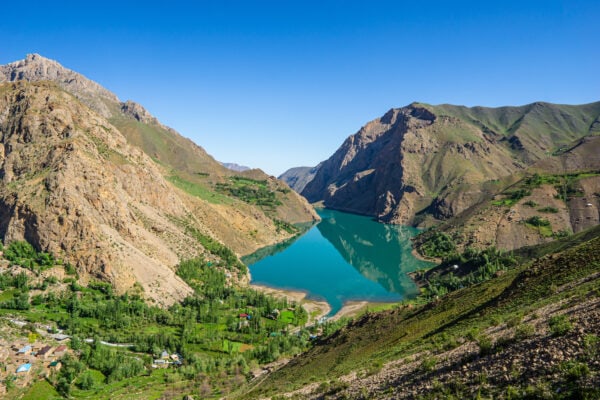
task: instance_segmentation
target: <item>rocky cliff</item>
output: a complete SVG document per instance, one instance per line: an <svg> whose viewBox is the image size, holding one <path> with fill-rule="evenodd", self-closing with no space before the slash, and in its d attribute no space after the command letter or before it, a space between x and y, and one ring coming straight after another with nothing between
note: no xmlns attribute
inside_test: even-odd
<svg viewBox="0 0 600 400"><path fill-rule="evenodd" d="M282 183L258 170L247 171L241 177L223 167L199 146L163 125L140 105L130 101L121 103L112 93L82 76L38 55L30 55L25 60L0 67L0 144L0 236L4 242L25 239L41 250L51 252L76 266L82 280L101 279L111 281L120 292L139 286L147 297L166 305L183 297L191 291L173 272L179 260L200 255L209 258L219 257L203 249L207 239L225 244L240 256L288 237L291 229L281 229L282 225L319 219L307 202ZM267 204L253 202L254 198L241 197L230 189L241 183L250 194L258 193L269 200Z"/></svg>
<svg viewBox="0 0 600 400"><path fill-rule="evenodd" d="M405 107L388 111L384 116L367 124L355 134L349 137L335 153L323 163L314 177L301 192L311 202L322 202L326 207L373 216L385 223L416 224L428 215L438 219L447 219L496 194L495 183L520 173L529 166L546 158L578 138L600 132L600 102L579 106L568 106L540 103L519 107L486 108L480 107L471 108L447 105L437 106L415 103Z"/></svg>

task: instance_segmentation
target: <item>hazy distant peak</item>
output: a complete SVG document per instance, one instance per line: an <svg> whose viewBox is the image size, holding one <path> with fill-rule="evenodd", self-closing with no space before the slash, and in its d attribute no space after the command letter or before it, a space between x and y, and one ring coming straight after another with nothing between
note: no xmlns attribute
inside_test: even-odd
<svg viewBox="0 0 600 400"><path fill-rule="evenodd" d="M251 169L252 168L242 165L240 165L236 163L221 162L222 165L228 169L235 171L240 172L246 171Z"/></svg>

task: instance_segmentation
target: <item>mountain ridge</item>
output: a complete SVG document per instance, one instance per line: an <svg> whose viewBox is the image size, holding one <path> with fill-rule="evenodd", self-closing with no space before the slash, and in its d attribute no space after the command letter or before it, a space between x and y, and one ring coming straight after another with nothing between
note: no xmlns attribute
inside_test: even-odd
<svg viewBox="0 0 600 400"><path fill-rule="evenodd" d="M373 216L383 223L419 224L419 215L446 219L463 211L488 196L485 184L524 171L526 167L547 157L551 153L581 137L600 133L600 101L578 106L564 106L538 102L523 106L493 108L440 105L434 106L422 103L413 103L406 107L391 109L381 117L369 122L353 135L349 136L335 153L323 163L313 178L301 192L310 202L322 202L326 207Z"/></svg>

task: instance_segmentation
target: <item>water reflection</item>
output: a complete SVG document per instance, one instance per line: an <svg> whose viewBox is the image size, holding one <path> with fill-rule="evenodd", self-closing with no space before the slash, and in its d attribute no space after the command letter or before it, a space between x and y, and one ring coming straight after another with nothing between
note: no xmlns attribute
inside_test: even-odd
<svg viewBox="0 0 600 400"><path fill-rule="evenodd" d="M406 273L426 266L411 254L412 249L410 240L418 231L411 227L379 224L367 218L351 214L323 210L321 214L322 220L317 227L320 232L337 250L343 258L366 278L382 285L387 291L407 295L416 294L417 288Z"/></svg>
<svg viewBox="0 0 600 400"><path fill-rule="evenodd" d="M345 302L353 300L392 302L417 293L416 286L405 273L428 265L412 257L410 239L416 232L414 228L383 225L375 222L369 218L330 210L319 210L322 221L304 234L289 241L263 249L243 259L250 268L253 283L279 288L306 291L311 298L326 300L331 306L333 315L339 310Z"/></svg>

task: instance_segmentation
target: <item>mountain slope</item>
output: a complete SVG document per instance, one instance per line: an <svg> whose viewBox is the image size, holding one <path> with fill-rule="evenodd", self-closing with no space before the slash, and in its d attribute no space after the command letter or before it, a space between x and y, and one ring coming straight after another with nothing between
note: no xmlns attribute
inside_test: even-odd
<svg viewBox="0 0 600 400"><path fill-rule="evenodd" d="M480 107L470 108L446 105L436 106L414 103L406 107L391 110L382 117L367 124L344 142L334 155L324 162L312 181L307 184L302 193L310 202L322 202L326 207L373 216L383 222L408 224L418 222L417 214L428 215L443 219L450 217L495 194L494 181L519 174L528 166L542 159L578 138L599 133L600 102L579 106L568 106L540 103L519 107L486 108Z"/></svg>
<svg viewBox="0 0 600 400"><path fill-rule="evenodd" d="M172 271L180 260L202 255L209 260L220 260L227 251L223 244L239 255L247 254L259 248L287 238L295 233L294 223L319 219L308 203L284 184L258 170L237 173L224 167L193 142L161 124L139 105L132 102L121 103L112 93L84 77L40 56L31 55L25 60L0 67L0 126L0 236L5 243L25 239L39 250L51 252L76 266L82 280L101 279L111 281L120 293L140 285L146 297L166 305L184 297L191 290ZM246 274L239 274L238 281L246 281Z"/></svg>
<svg viewBox="0 0 600 400"><path fill-rule="evenodd" d="M480 284L458 290L426 305L402 305L393 310L377 313L368 313L335 333L319 341L315 347L241 392L238 398L264 398L285 393L308 399L330 398L335 399L351 398L388 399L415 398L473 398L480 396L495 398L549 398L598 398L600 362L598 347L600 320L600 239L596 228L592 239L581 243L575 239L562 253L545 255Z"/></svg>
<svg viewBox="0 0 600 400"><path fill-rule="evenodd" d="M307 184L313 179L321 165L321 163L315 167L299 167L291 168L286 171L277 178L287 183L292 189L298 193L302 193Z"/></svg>
<svg viewBox="0 0 600 400"><path fill-rule="evenodd" d="M498 182L498 194L439 224L434 231L425 233L416 238L415 243L417 248L421 253L440 257L442 253L432 254L432 245L438 232L443 232L459 251L467 247L484 248L490 246L506 250L511 250L550 241L556 238L585 230L600 223L600 136L588 136L578 140L561 150L560 154L540 160L524 171L524 178L505 186Z"/></svg>
<svg viewBox="0 0 600 400"><path fill-rule="evenodd" d="M285 185L259 170L241 173L227 169L212 157L201 147L160 122L140 105L132 101L120 102L116 95L80 74L64 67L57 62L35 54L30 54L23 60L0 66L0 82L21 80L33 82L49 80L73 95L109 121L127 140L129 144L139 147L158 164L162 167L163 175L181 189L210 202L219 209L218 218L210 214L210 228L217 237L231 247L239 254L247 254L259 247L272 243L273 238L268 235L279 226L272 220L276 219L291 223L305 222L319 219L316 214L303 198L292 193L288 193ZM230 183L230 179L240 174L261 181L267 180L279 206L274 209L257 208L235 198L219 193L217 186ZM255 220L247 230L240 221L249 216ZM256 225L268 225L249 235L257 229Z"/></svg>

